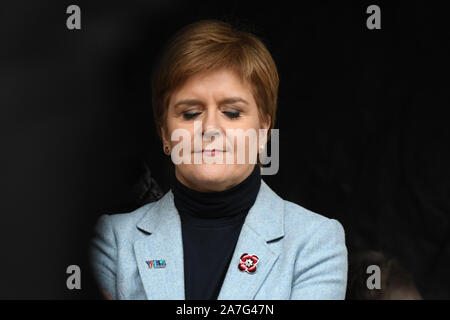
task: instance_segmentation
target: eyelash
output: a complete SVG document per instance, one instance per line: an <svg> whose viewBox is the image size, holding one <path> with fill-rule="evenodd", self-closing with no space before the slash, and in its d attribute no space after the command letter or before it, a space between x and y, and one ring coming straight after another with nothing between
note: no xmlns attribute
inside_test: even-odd
<svg viewBox="0 0 450 320"><path fill-rule="evenodd" d="M233 120L240 117L241 115L240 116L240 111L230 112L232 111L224 111L224 112L229 118Z"/></svg>
<svg viewBox="0 0 450 320"><path fill-rule="evenodd" d="M224 111L223 113L227 115L231 120L234 120L240 117L240 111L233 112L229 111ZM194 113L184 112L183 115L184 118L188 120L192 119L199 115L200 113L198 112Z"/></svg>
<svg viewBox="0 0 450 320"><path fill-rule="evenodd" d="M201 113L192 113L184 112L183 115L184 118L188 120L191 119L195 118L196 116L200 114Z"/></svg>

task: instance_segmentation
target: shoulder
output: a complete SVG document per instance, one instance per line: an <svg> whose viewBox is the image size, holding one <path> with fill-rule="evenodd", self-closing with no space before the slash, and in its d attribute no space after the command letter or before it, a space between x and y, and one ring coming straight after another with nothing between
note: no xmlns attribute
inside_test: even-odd
<svg viewBox="0 0 450 320"><path fill-rule="evenodd" d="M298 204L288 200L283 199L280 195L264 182L261 189L261 198L258 204L258 209L266 213L259 218L272 222L269 226L265 222L266 228L276 228L279 222L281 223L286 240L296 242L300 241L301 243L313 241L320 238L327 238L333 240L343 240L344 236L344 229L340 222L335 219L332 219L308 209Z"/></svg>
<svg viewBox="0 0 450 320"><path fill-rule="evenodd" d="M347 252L344 228L340 222L335 219L331 219L307 209L299 205L283 199L285 206L285 229L285 245L289 246L295 252L296 258L296 269L299 273L314 265L324 262L321 268L325 268L329 263L335 269L342 273L346 272L347 256Z"/></svg>
<svg viewBox="0 0 450 320"><path fill-rule="evenodd" d="M343 226L338 220L330 218L307 209L293 202L287 200L283 200L285 210L284 211L284 229L286 239L290 242L296 242L301 249L309 248L312 250L325 250L330 247L340 246L345 247L345 231Z"/></svg>
<svg viewBox="0 0 450 320"><path fill-rule="evenodd" d="M335 233L343 233L344 231L343 227L340 222L335 219L332 219L305 208L293 202L283 199L285 211L284 215L285 219L285 228L287 232L301 233L311 235L317 233L321 234L322 233L326 234L330 232Z"/></svg>
<svg viewBox="0 0 450 320"><path fill-rule="evenodd" d="M95 228L96 234L100 234L118 239L122 238L124 235L128 236L136 232L136 226L139 221L156 205L157 201L155 201L144 205L130 212L122 213L109 214L105 214L101 215L97 221Z"/></svg>

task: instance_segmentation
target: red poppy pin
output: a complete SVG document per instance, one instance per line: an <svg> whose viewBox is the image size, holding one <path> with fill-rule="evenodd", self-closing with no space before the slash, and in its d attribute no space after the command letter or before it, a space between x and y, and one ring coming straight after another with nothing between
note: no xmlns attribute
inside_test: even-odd
<svg viewBox="0 0 450 320"><path fill-rule="evenodd" d="M248 273L254 273L256 270L256 266L259 260L259 258L255 255L250 255L246 253L245 253L241 255L239 264L238 266L239 270L244 271L246 271Z"/></svg>

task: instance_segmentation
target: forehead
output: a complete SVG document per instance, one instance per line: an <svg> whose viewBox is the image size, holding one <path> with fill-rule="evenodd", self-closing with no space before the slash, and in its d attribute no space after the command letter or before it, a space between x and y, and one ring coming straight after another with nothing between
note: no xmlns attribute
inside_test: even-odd
<svg viewBox="0 0 450 320"><path fill-rule="evenodd" d="M248 101L248 100L253 101L253 96L250 84L246 81L235 71L228 69L220 69L218 70L206 71L195 74L190 77L177 89L172 94L170 100L170 104L175 104L178 100L188 98L207 99L211 98L216 99L222 99L231 96L239 96Z"/></svg>

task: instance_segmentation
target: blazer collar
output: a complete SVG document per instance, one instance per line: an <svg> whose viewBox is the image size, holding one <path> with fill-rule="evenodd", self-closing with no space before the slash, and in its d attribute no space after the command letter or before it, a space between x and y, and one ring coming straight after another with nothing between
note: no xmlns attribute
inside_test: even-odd
<svg viewBox="0 0 450 320"><path fill-rule="evenodd" d="M271 241L284 236L284 201L261 179L261 186L254 204L249 211L246 218L245 223L263 237L267 241ZM178 212L174 204L172 191L170 189L154 206L150 208L137 224L137 228L148 233L155 233L159 231L159 226L163 220L171 220L179 218Z"/></svg>
<svg viewBox="0 0 450 320"><path fill-rule="evenodd" d="M277 246L270 246L270 242L284 236L284 201L261 179L261 186L254 204L250 209L247 215L221 289L218 299L253 299L266 276L280 254ZM148 299L175 299L184 300L184 272L183 249L181 230L181 221L173 200L173 194L170 189L165 195L152 206L149 206L148 210L137 224L137 228L148 235L142 239L138 240L133 244L140 274ZM243 253L256 254L259 258L257 270L253 275L237 270L240 257ZM166 267L159 269L150 269L146 263L147 260L166 259Z"/></svg>

